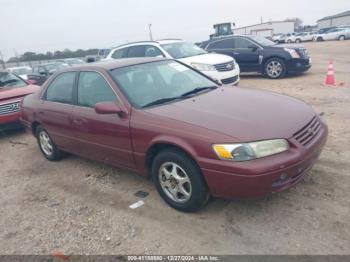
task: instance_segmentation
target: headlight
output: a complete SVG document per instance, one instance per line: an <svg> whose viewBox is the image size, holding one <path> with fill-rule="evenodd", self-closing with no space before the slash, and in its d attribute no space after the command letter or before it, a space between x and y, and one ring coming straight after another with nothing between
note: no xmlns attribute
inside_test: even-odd
<svg viewBox="0 0 350 262"><path fill-rule="evenodd" d="M191 66L196 69L200 71L216 71L215 67L213 65L198 63L191 63Z"/></svg>
<svg viewBox="0 0 350 262"><path fill-rule="evenodd" d="M294 49L284 48L284 50L290 54L292 58L300 58L300 56L298 52Z"/></svg>
<svg viewBox="0 0 350 262"><path fill-rule="evenodd" d="M272 155L283 152L289 149L289 145L287 140L283 139L277 139L273 140L270 140L254 142L233 144L217 144L213 145L213 149L219 158L224 160L241 161L245 161L264 157Z"/></svg>

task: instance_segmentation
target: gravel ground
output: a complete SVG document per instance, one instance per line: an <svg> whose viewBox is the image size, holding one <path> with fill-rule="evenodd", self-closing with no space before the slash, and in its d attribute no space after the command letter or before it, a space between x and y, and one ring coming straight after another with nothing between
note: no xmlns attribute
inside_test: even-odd
<svg viewBox="0 0 350 262"><path fill-rule="evenodd" d="M318 112L323 112L330 129L329 139L320 159L314 167L309 177L288 191L259 200L241 200L229 201L218 199L213 200L200 212L193 214L184 214L171 209L161 200L151 182L144 178L75 156L70 156L59 162L53 163L43 158L34 139L30 134L19 131L0 136L0 254L50 254L55 251L61 251L67 254L242 254L350 254L350 131L350 113L349 109L350 95L350 41L342 42L308 43L303 45L309 48L313 61L313 66L309 73L299 76L292 76L282 80L270 80L255 75L243 76L240 86L244 88L254 88L270 90L299 98L313 105ZM334 59L336 79L342 86L325 88L322 84L325 78L329 59ZM144 199L145 205L133 210L128 206L139 199L133 194L139 190L148 191L150 195Z"/></svg>

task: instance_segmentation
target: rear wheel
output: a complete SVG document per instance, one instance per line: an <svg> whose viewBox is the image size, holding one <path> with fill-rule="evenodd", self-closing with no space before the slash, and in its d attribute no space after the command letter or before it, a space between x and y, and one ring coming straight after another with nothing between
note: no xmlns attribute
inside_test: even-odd
<svg viewBox="0 0 350 262"><path fill-rule="evenodd" d="M291 43L293 42L289 39L288 41L287 39L287 43Z"/></svg>
<svg viewBox="0 0 350 262"><path fill-rule="evenodd" d="M299 43L302 41L300 39L295 39L297 40L294 42Z"/></svg>
<svg viewBox="0 0 350 262"><path fill-rule="evenodd" d="M178 210L186 212L192 212L198 210L206 204L209 198L209 193L207 187L200 170L191 158L179 150L175 149L169 149L161 152L156 156L152 164L152 178L161 197L172 207Z"/></svg>
<svg viewBox="0 0 350 262"><path fill-rule="evenodd" d="M36 129L36 136L38 143L39 147L41 151L45 157L46 158L51 161L56 161L61 159L62 157L62 153L53 142L51 138L47 132L43 127L39 125Z"/></svg>
<svg viewBox="0 0 350 262"><path fill-rule="evenodd" d="M276 79L284 77L286 73L286 67L284 61L278 58L272 58L265 63L265 67L264 69L267 76L272 79Z"/></svg>
<svg viewBox="0 0 350 262"><path fill-rule="evenodd" d="M317 40L319 42L323 41L323 38L322 37L318 37Z"/></svg>
<svg viewBox="0 0 350 262"><path fill-rule="evenodd" d="M338 40L340 41L344 41L345 40L345 36L344 35L340 35L342 36L339 36Z"/></svg>

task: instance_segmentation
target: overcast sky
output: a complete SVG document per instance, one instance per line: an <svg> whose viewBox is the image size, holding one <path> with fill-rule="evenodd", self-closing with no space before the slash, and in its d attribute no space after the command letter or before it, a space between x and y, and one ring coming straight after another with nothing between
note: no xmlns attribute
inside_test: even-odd
<svg viewBox="0 0 350 262"><path fill-rule="evenodd" d="M80 48L99 48L115 46L128 41L143 40L148 40L148 24L152 23L153 38L181 38L191 41L206 40L212 32L212 24L222 22L235 22L237 27L258 23L263 16L263 21L276 20L283 20L289 17L299 17L307 24L315 24L317 20L325 16L336 14L350 9L350 0L171 0L34 0L0 0L0 50L5 56L5 60L14 55L14 48L20 54L26 51L42 52L60 50L67 48L74 50Z"/></svg>

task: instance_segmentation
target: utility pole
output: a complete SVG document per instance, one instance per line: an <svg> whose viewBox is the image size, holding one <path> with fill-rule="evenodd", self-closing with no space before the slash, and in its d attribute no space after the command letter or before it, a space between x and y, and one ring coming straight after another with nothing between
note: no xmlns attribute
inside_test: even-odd
<svg viewBox="0 0 350 262"><path fill-rule="evenodd" d="M6 67L5 64L4 57L1 51L0 52L0 58L3 69L7 68Z"/></svg>
<svg viewBox="0 0 350 262"><path fill-rule="evenodd" d="M17 50L14 48L13 49L14 53L16 58L17 58L16 61L17 66L20 66L19 62L19 58Z"/></svg>
<svg viewBox="0 0 350 262"><path fill-rule="evenodd" d="M150 24L148 25L149 29L149 36L151 41L153 41L152 30L151 31L152 24Z"/></svg>

